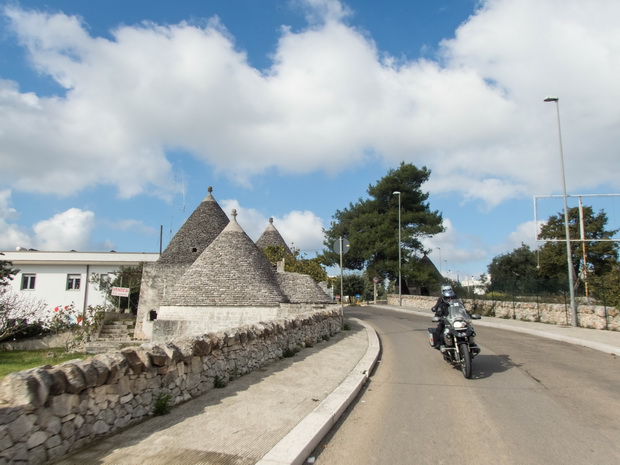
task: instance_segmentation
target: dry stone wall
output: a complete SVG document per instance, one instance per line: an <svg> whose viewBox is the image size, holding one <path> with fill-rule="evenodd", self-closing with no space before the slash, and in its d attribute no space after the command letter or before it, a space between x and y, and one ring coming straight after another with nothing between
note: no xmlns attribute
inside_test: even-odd
<svg viewBox="0 0 620 465"><path fill-rule="evenodd" d="M143 420L154 414L155 404L162 396L170 396L170 405L176 405L206 393L215 387L216 380L226 381L250 372L280 359L286 351L317 343L341 330L341 317L337 310L324 310L316 312L192 338L183 338L160 344L150 343L92 357L86 360L74 360L54 366L41 367L8 375L0 385L0 464L18 463L41 464L55 460L91 442Z"/></svg>
<svg viewBox="0 0 620 465"><path fill-rule="evenodd" d="M559 325L571 325L571 319L570 308L562 304L484 300L477 300L477 313L484 315L528 321L533 321ZM620 331L620 313L616 308L592 305L579 304L577 309L578 323L581 327L597 329L604 329ZM436 303L437 297L409 295L402 295L402 306L415 307L429 309ZM388 305L399 305L398 295L388 295Z"/></svg>

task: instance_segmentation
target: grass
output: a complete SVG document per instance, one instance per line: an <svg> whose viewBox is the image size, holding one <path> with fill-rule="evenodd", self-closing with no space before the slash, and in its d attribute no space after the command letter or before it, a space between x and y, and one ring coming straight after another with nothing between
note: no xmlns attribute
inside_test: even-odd
<svg viewBox="0 0 620 465"><path fill-rule="evenodd" d="M78 358L82 359L90 357L90 354L80 353L67 353L61 348L47 349L32 351L4 351L0 352L0 380L10 373L26 370L45 365L55 365L70 360Z"/></svg>
<svg viewBox="0 0 620 465"><path fill-rule="evenodd" d="M169 394L160 393L157 398L155 403L154 410L154 415L158 416L170 414L172 408L170 404L170 400L173 397Z"/></svg>
<svg viewBox="0 0 620 465"><path fill-rule="evenodd" d="M214 388L219 389L225 388L226 387L228 383L226 379L217 375L216 375L214 379Z"/></svg>
<svg viewBox="0 0 620 465"><path fill-rule="evenodd" d="M283 352L282 356L285 358L289 358L295 356L300 350L300 349L296 347L294 348L290 348L288 347L284 349Z"/></svg>

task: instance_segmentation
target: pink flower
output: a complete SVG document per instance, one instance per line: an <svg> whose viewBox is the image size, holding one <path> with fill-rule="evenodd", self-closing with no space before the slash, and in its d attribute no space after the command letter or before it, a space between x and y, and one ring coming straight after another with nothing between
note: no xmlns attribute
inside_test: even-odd
<svg viewBox="0 0 620 465"><path fill-rule="evenodd" d="M59 311L59 307L55 307L54 311L57 312Z"/></svg>

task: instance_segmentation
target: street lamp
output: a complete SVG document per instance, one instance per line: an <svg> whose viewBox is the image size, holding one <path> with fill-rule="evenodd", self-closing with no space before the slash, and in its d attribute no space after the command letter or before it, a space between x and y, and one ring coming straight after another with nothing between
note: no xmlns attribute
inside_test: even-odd
<svg viewBox="0 0 620 465"><path fill-rule="evenodd" d="M564 218L567 255L568 279L572 321L572 326L577 326L577 316L574 291L574 274L571 247L570 243L569 218L567 203L567 197L564 162L559 107L559 98L555 97L546 97L543 102L554 102L556 105L558 132L560 155L563 192Z"/></svg>
<svg viewBox="0 0 620 465"><path fill-rule="evenodd" d="M401 272L401 262L402 264L401 257L401 191L394 191L392 195L398 195L398 258L398 285L399 301L399 305L402 306L402 295Z"/></svg>

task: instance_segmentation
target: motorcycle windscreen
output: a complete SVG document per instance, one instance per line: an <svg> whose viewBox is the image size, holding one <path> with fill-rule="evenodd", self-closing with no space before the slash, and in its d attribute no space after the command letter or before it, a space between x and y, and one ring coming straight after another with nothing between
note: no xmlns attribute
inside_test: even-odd
<svg viewBox="0 0 620 465"><path fill-rule="evenodd" d="M471 317L466 310L462 303L458 302L450 304L448 311L448 315L447 317L450 322L458 321L459 320L470 321Z"/></svg>

